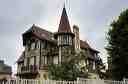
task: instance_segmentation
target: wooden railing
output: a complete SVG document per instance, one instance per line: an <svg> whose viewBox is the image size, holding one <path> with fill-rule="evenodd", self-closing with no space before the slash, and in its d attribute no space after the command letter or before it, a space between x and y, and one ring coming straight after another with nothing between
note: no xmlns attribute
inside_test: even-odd
<svg viewBox="0 0 128 84"><path fill-rule="evenodd" d="M57 48L48 48L46 49L42 49L41 52L43 55L46 55L51 54L49 55L58 54L59 53L59 49Z"/></svg>
<svg viewBox="0 0 128 84"><path fill-rule="evenodd" d="M20 71L17 73L37 73L38 71L38 67L35 65L31 65L27 66L21 66Z"/></svg>

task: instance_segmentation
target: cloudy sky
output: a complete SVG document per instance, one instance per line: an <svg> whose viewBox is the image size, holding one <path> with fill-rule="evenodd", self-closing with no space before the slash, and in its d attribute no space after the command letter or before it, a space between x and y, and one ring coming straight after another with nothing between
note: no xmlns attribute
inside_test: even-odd
<svg viewBox="0 0 128 84"><path fill-rule="evenodd" d="M6 60L5 61L5 63L12 66L13 68L14 73L16 69L14 66L17 59L19 57L23 50L22 42L22 38L21 36L23 32L24 32L32 26L32 24L35 24L45 29L52 31L57 31L57 30L59 23L60 17L64 3L64 0L15 0L0 0L0 59ZM111 22L119 15L121 11L127 8L128 8L128 0L67 0L66 3L66 7L69 19L72 28L73 23L79 26L80 30L81 39L86 40L87 40L90 45L94 48L95 48L101 52L100 55L103 59L105 63L106 61L106 56L107 56L106 52L104 48L106 44L105 36Z"/></svg>

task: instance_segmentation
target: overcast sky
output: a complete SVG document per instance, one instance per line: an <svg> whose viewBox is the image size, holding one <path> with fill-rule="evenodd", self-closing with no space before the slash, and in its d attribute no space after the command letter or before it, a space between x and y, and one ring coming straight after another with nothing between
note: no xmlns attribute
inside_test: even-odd
<svg viewBox="0 0 128 84"><path fill-rule="evenodd" d="M59 23L60 17L64 3L64 0L0 0L0 55L1 59L4 59L6 64L13 66L13 70L14 72L16 68L14 66L17 59L19 57L23 50L22 41L22 33L24 32L32 26L32 24L35 24L45 29L52 31L57 31ZM100 56L103 58L104 62L106 62L106 56L107 56L106 52L104 48L106 44L105 36L108 29L110 28L109 25L120 13L124 9L128 8L128 0L67 0L66 3L66 8L70 23L71 27L75 24L79 26L80 30L80 35L81 39L86 40L87 40L90 45L101 52Z"/></svg>

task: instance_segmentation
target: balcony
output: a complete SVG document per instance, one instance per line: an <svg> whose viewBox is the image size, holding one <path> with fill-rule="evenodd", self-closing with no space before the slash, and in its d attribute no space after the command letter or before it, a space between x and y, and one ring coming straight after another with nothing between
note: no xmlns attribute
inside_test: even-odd
<svg viewBox="0 0 128 84"><path fill-rule="evenodd" d="M21 67L18 73L21 74L37 74L38 73L38 69L36 65L30 65L28 66L21 66Z"/></svg>

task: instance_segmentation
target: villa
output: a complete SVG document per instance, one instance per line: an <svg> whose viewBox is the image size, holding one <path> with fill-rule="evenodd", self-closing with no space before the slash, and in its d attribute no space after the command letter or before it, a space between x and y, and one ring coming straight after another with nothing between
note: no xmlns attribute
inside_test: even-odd
<svg viewBox="0 0 128 84"><path fill-rule="evenodd" d="M66 9L64 6L62 13L59 26L57 32L51 32L39 27L35 25L31 25L33 26L28 30L22 34L23 41L23 45L25 49L22 54L17 61L18 66L17 69L17 77L21 78L30 79L48 79L48 64L61 64L65 58L64 57L65 54L71 54L74 52L78 53L81 51L85 51L87 55L87 60L86 58L85 62L88 66L88 68L87 68L89 73L96 73L98 68L99 62L98 63L99 57L98 55L99 51L96 51L98 50L92 48L87 42L80 39L79 34L79 27L75 25L72 27L70 27L70 25L66 11Z"/></svg>

